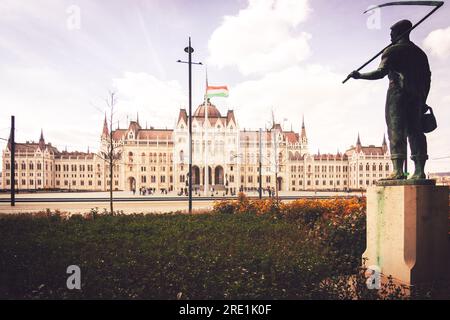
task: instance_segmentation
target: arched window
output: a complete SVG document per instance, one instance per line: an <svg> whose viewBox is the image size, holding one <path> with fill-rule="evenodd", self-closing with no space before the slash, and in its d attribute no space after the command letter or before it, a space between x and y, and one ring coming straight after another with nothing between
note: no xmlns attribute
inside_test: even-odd
<svg viewBox="0 0 450 320"><path fill-rule="evenodd" d="M182 149L180 152L180 162L183 163L184 163L184 152Z"/></svg>

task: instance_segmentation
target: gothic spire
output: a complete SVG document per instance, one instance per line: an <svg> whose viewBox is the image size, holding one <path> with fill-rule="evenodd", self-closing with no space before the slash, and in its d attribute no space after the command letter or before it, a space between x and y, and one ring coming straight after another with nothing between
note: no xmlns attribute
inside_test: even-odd
<svg viewBox="0 0 450 320"><path fill-rule="evenodd" d="M39 142L39 146L41 150L44 150L45 146L45 142L43 133L43 129L41 129L41 132Z"/></svg>
<svg viewBox="0 0 450 320"><path fill-rule="evenodd" d="M386 138L385 134L383 138L382 149L384 153L387 153L388 149Z"/></svg>
<svg viewBox="0 0 450 320"><path fill-rule="evenodd" d="M356 144L356 148L357 152L360 152L362 150L362 146L359 132L358 134L357 142Z"/></svg>
<svg viewBox="0 0 450 320"><path fill-rule="evenodd" d="M11 136L12 132L11 131L8 139L8 143L7 144L8 150L11 150L12 145L11 144Z"/></svg>
<svg viewBox="0 0 450 320"><path fill-rule="evenodd" d="M301 135L301 139L303 143L307 143L307 136L305 123L304 116L303 114L302 121L302 126Z"/></svg>
<svg viewBox="0 0 450 320"><path fill-rule="evenodd" d="M103 127L102 136L106 137L109 136L109 131L107 121L106 113L105 111L105 115Z"/></svg>
<svg viewBox="0 0 450 320"><path fill-rule="evenodd" d="M357 146L361 146L361 143L360 134L358 133L357 143L356 144Z"/></svg>

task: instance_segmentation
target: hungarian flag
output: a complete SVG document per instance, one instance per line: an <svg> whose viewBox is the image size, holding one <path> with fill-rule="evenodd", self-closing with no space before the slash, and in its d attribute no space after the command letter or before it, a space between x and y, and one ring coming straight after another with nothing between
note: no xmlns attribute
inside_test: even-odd
<svg viewBox="0 0 450 320"><path fill-rule="evenodd" d="M223 97L227 98L229 95L229 91L227 86L207 86L207 90L206 94L207 98L218 97Z"/></svg>

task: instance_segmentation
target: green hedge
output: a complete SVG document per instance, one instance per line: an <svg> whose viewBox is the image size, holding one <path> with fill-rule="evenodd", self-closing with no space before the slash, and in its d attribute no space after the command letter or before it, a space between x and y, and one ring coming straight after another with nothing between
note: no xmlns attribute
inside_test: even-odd
<svg viewBox="0 0 450 320"><path fill-rule="evenodd" d="M377 293L365 289L363 276L358 267L363 248L363 238L364 213L357 216L358 228L334 228L323 220L312 226L274 216L216 214L208 214L191 216L179 214L155 215L110 215L92 214L87 217L75 216L66 219L56 214L47 213L38 216L26 215L0 216L0 298L7 299L176 299L326 299L377 298ZM70 265L77 265L81 268L82 290L69 291L66 287L66 268ZM349 276L353 276L355 284L348 284Z"/></svg>

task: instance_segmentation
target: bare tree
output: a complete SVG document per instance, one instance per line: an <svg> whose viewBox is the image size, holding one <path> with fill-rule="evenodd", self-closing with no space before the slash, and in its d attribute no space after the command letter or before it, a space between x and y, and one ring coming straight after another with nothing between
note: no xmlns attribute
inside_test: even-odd
<svg viewBox="0 0 450 320"><path fill-rule="evenodd" d="M108 97L106 100L106 104L109 110L109 129L108 135L106 139L106 150L102 150L99 154L101 159L102 159L108 164L109 168L110 209L110 213L113 214L114 213L113 200L113 188L114 168L117 161L121 159L121 151L116 150L121 146L119 144L115 144L113 138L113 121L115 113L114 110L117 100L115 92L110 92ZM106 120L106 114L105 117Z"/></svg>

